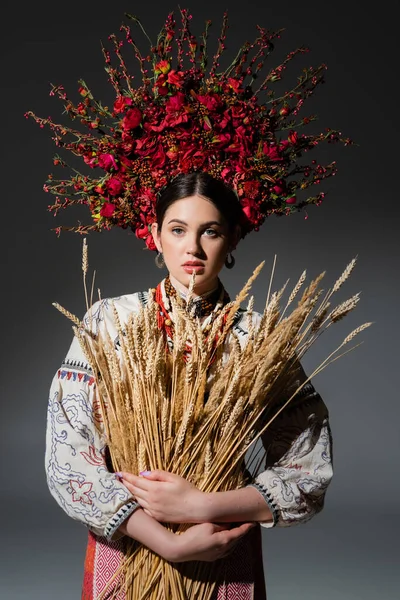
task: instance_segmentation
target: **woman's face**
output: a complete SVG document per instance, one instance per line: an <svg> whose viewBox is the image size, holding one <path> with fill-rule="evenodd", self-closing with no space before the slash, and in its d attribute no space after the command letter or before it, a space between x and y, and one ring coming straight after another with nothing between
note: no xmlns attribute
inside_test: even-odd
<svg viewBox="0 0 400 600"><path fill-rule="evenodd" d="M174 202L166 211L160 232L156 222L152 226L152 233L158 251L163 253L164 260L170 275L171 281L178 289L188 290L193 270L197 273L194 291L199 295L217 286L218 275L224 264L228 252L236 246L237 241L229 235L229 229L220 212L210 200L198 195L194 195ZM198 263L196 266L189 263Z"/></svg>

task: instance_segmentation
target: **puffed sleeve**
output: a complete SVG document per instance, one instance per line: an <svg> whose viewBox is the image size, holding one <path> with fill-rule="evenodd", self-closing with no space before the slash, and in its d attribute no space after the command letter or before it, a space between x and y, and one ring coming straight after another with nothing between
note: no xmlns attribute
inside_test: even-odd
<svg viewBox="0 0 400 600"><path fill-rule="evenodd" d="M265 470L256 476L250 486L254 487L261 493L268 504L273 516L273 521L260 524L265 527L296 525L308 521L323 508L326 490L333 476L332 441L328 410L321 397L315 390L311 382L307 382L303 387L268 427L261 438L266 452ZM278 407L282 405L307 377L301 365L297 362L295 380L287 390ZM276 414L276 408L272 411Z"/></svg>
<svg viewBox="0 0 400 600"><path fill-rule="evenodd" d="M120 525L138 506L127 489L107 468L107 449L104 439L101 418L96 398L96 387L92 371L80 347L78 340L74 338L66 357L54 377L50 389L47 417L45 463L47 481L50 492L60 506L69 516L85 525L93 532L110 540L114 540L121 536L117 530ZM100 312L99 307L100 303L95 303L93 307L92 330L97 326ZM88 315L84 319L88 324Z"/></svg>

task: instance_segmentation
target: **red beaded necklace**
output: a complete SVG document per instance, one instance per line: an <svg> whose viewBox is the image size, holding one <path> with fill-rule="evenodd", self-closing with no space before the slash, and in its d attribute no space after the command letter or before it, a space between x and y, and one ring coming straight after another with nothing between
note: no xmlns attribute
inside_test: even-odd
<svg viewBox="0 0 400 600"><path fill-rule="evenodd" d="M174 326L164 302L163 297L162 280L154 290L154 299L160 308L157 312L157 322L158 328L164 332L166 337L173 341ZM221 288L215 297L219 298L210 304L210 298L201 306L205 306L204 314L210 314L213 310L215 314L213 321L217 317L223 307L230 302L230 297L224 288L223 291L223 296L221 301ZM221 325L215 335L213 342L210 365L214 362L215 358L214 350L221 333L225 326L228 314L226 313L221 321ZM174 287L170 284L165 285L167 278L164 281L164 288L166 296L178 296ZM205 343L208 339L208 333L211 329L212 321L204 327ZM183 357L186 362L191 351L190 344L186 344L186 351ZM220 307L216 308L219 300ZM166 347L168 350L168 343Z"/></svg>

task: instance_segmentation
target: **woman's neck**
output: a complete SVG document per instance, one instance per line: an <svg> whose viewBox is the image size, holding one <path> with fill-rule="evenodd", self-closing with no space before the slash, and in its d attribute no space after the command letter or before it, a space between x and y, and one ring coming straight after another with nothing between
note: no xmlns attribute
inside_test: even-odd
<svg viewBox="0 0 400 600"><path fill-rule="evenodd" d="M196 288L194 288L194 295L198 297L205 297L211 294L218 288L219 284L218 278L211 285L204 289L200 289L200 291ZM187 296L189 289L180 282L173 276L169 274L170 281L173 286L179 293L185 297Z"/></svg>

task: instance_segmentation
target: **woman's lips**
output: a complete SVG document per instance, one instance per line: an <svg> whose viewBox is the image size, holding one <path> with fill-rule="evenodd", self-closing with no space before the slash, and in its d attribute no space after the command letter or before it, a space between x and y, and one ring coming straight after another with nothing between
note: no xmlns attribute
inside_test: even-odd
<svg viewBox="0 0 400 600"><path fill-rule="evenodd" d="M185 264L184 263L183 268L187 273L192 273L194 270L196 273L204 271L205 268L204 265L195 265Z"/></svg>

